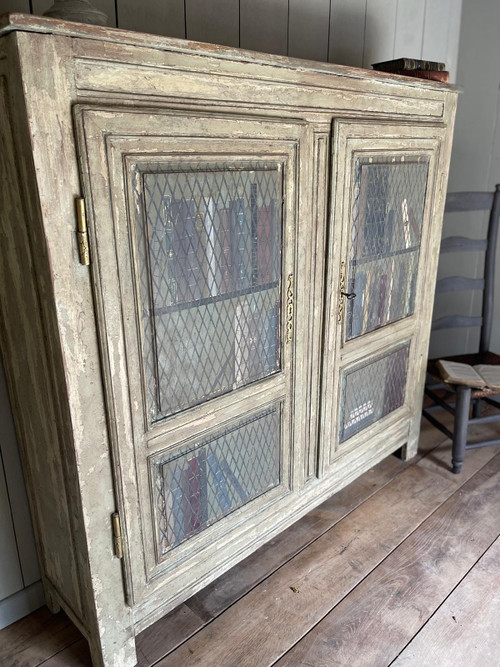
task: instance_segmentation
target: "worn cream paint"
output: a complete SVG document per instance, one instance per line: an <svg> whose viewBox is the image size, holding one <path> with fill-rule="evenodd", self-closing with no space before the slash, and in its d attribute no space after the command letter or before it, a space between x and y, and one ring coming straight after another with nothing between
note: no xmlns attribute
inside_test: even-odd
<svg viewBox="0 0 500 667"><path fill-rule="evenodd" d="M211 581L320 502L401 446L407 458L416 452L423 381L439 241L457 93L449 86L366 71L122 31L14 15L0 26L0 134L6 179L2 180L0 303L4 323L0 336L25 467L47 597L54 610L60 604L88 637L95 666L128 667L135 664L135 634ZM132 287L137 279L137 257L127 240L134 221L122 193L130 187L130 168L142 156L203 154L275 159L285 165L285 220L283 277L294 274L293 341L284 347L284 372L151 426L147 419L139 354L141 333ZM343 345L337 316L340 262L347 258L348 216L352 155L374 147L401 153L415 149L430 156L429 192L426 202L415 315ZM276 401L283 402L283 483L160 558L156 551L154 493L148 476L155 459L166 449ZM338 447L337 434L339 380L344 367L406 340L412 341L406 405ZM84 195L90 224L91 268L79 266L75 230L74 198ZM113 555L110 516L119 509L127 542L123 566Z"/></svg>

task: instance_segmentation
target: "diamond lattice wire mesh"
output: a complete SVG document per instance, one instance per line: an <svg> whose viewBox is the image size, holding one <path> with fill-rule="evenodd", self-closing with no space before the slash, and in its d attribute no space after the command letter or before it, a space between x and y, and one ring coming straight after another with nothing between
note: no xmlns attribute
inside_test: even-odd
<svg viewBox="0 0 500 667"><path fill-rule="evenodd" d="M409 349L409 342L397 349L345 372L342 379L341 414L339 440L343 442L376 421L403 405L405 396Z"/></svg>
<svg viewBox="0 0 500 667"><path fill-rule="evenodd" d="M226 430L217 436L203 441L197 446L170 459L156 461L155 466L156 475L159 543L160 553L164 553L280 483L280 405L269 409Z"/></svg>
<svg viewBox="0 0 500 667"><path fill-rule="evenodd" d="M157 420L276 372L280 369L282 192L282 166L278 163L256 163L236 166L232 164L162 165L148 164L137 168L134 180L137 220L137 238L141 294L143 305L144 357L152 420Z"/></svg>
<svg viewBox="0 0 500 667"><path fill-rule="evenodd" d="M348 291L356 294L355 298L347 303L346 316L346 339L351 339L408 316L414 312L417 274L429 162L427 156L409 156L388 157L359 157L355 164L354 193L352 213L351 240L351 251L348 280Z"/></svg>

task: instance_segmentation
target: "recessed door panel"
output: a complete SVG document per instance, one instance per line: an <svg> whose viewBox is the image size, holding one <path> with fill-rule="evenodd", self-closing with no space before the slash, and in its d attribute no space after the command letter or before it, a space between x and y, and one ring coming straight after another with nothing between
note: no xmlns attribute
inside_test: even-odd
<svg viewBox="0 0 500 667"><path fill-rule="evenodd" d="M416 280L421 241L425 198L427 188L429 161L429 155L398 155L358 156L354 162L353 187L351 210L351 235L348 265L348 292L356 296L347 300L346 311L345 338L349 340L413 314L415 308Z"/></svg>
<svg viewBox="0 0 500 667"><path fill-rule="evenodd" d="M328 292L329 316L325 329L326 338L322 392L323 417L320 444L320 471L334 465L337 458L356 448L383 446L384 429L396 429L404 433L403 422L414 418L409 389L413 384L419 360L415 356L420 345L418 315L422 311L425 294L425 262L428 255L429 231L433 201L431 195L435 190L436 166L440 148L439 132L427 127L337 121L334 125L330 231L328 254Z"/></svg>
<svg viewBox="0 0 500 667"><path fill-rule="evenodd" d="M282 162L257 162L248 164L236 162L203 164L190 162L137 164L133 176L140 273L140 292L143 312L144 344L149 410L153 422L278 372L281 368L280 331L281 308Z"/></svg>
<svg viewBox="0 0 500 667"><path fill-rule="evenodd" d="M305 136L301 123L279 123L162 112L143 113L79 107L76 116L82 150L82 169L89 212L93 277L118 498L126 535L125 572L129 602L146 608L162 590L180 592L176 570L182 569L186 591L195 590L196 582L238 555L245 546L245 532L273 512L291 491L294 476L293 417L292 413L294 310L287 309L295 268L299 191L297 151Z"/></svg>
<svg viewBox="0 0 500 667"><path fill-rule="evenodd" d="M340 421L339 442L343 443L361 431L400 407L404 405L408 371L409 343L405 343L395 349L367 360L348 368L343 371L341 382Z"/></svg>

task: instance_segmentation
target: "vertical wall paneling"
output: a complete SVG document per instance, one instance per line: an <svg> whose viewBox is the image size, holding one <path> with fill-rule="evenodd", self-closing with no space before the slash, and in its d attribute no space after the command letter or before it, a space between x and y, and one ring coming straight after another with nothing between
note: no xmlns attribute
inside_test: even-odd
<svg viewBox="0 0 500 667"><path fill-rule="evenodd" d="M120 0L118 4L118 23L120 28L181 38L185 38L185 19L184 0L170 0L162 2L155 0L142 0L139 12L136 0Z"/></svg>
<svg viewBox="0 0 500 667"><path fill-rule="evenodd" d="M455 83L457 74L458 51L459 47L460 32L462 8L462 0L452 0L448 19L449 21L447 48L447 53L445 61L450 72L450 82Z"/></svg>
<svg viewBox="0 0 500 667"><path fill-rule="evenodd" d="M448 54L448 43L450 23L450 16L452 7L457 4L455 0L428 0L426 4L424 34L422 48L422 56L424 59L442 61L446 62Z"/></svg>
<svg viewBox="0 0 500 667"><path fill-rule="evenodd" d="M309 0L305 2L301 0L289 0L289 41L288 52L289 56L321 61L328 61L328 56L330 8L330 0Z"/></svg>
<svg viewBox="0 0 500 667"><path fill-rule="evenodd" d="M8 597L23 588L23 583L20 565L17 550L8 494L2 461L0 456L0 533L2 540L0 551L0 600Z"/></svg>
<svg viewBox="0 0 500 667"><path fill-rule="evenodd" d="M287 55L288 41L288 0L240 0L240 47L268 53Z"/></svg>
<svg viewBox="0 0 500 667"><path fill-rule="evenodd" d="M185 0L186 18L186 37L191 40L239 47L239 0Z"/></svg>
<svg viewBox="0 0 500 667"><path fill-rule="evenodd" d="M39 580L40 574L31 521L31 517L26 492L13 421L2 362L0 357L0 449L3 465L15 535L24 585L28 586Z"/></svg>
<svg viewBox="0 0 500 667"><path fill-rule="evenodd" d="M396 19L394 49L393 58L403 57L421 58L426 2L421 0L398 0L396 11Z"/></svg>
<svg viewBox="0 0 500 667"><path fill-rule="evenodd" d="M102 11L108 16L108 25L113 27L117 25L115 7L115 0L91 0L93 6ZM54 0L32 0L33 10L33 14L41 15L54 4ZM142 10L142 2L141 5L141 9L137 8L137 14L139 15Z"/></svg>
<svg viewBox="0 0 500 667"><path fill-rule="evenodd" d="M396 23L397 0L367 0L366 9L366 21L363 60L363 67L368 68L374 63L388 60L393 58L394 50Z"/></svg>
<svg viewBox="0 0 500 667"><path fill-rule="evenodd" d="M348 3L343 0L331 0L331 6L328 60L333 63L361 67L363 62L363 53L365 32L366 0L352 0Z"/></svg>
<svg viewBox="0 0 500 667"><path fill-rule="evenodd" d="M19 12L26 13L30 13L30 7L29 0L0 0L0 15L7 13Z"/></svg>

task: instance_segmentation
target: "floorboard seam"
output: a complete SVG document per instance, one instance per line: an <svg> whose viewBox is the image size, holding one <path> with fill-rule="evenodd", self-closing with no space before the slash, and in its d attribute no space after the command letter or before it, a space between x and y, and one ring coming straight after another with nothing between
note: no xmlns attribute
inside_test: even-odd
<svg viewBox="0 0 500 667"><path fill-rule="evenodd" d="M76 644L84 639L86 641L84 637L82 636L68 644L64 647L57 651L51 655L45 658L40 662L37 662L35 666L32 667L40 667L40 666L45 664L50 660L51 660L72 646Z"/></svg>
<svg viewBox="0 0 500 667"><path fill-rule="evenodd" d="M410 465L405 467L382 486L367 497L309 543L298 551L290 558L256 584L242 596L233 602L225 609L204 625L187 637L174 648L165 653L162 657L154 661L149 667L152 667L181 647L185 643L201 631L208 627L215 620L264 581L301 553L306 548L313 544L318 539L332 529L341 521L345 519L354 511L396 479L407 470L416 465L426 458L445 443L447 439L445 439L420 457L415 457L415 461ZM374 569L379 566L417 530L426 521L446 502L447 502L478 474L500 454L499 452L490 459L470 477L466 480L441 503L426 517L388 554L375 566L351 589L319 620L277 659L278 661L285 655L326 617L346 597L356 589L366 577L370 576ZM276 660L269 665L276 664Z"/></svg>
<svg viewBox="0 0 500 667"><path fill-rule="evenodd" d="M417 454L411 464L406 465L402 462L402 469L389 479L380 487L371 493L359 503L353 507L345 514L324 530L313 539L302 547L274 570L258 581L242 595L235 600L219 613L191 634L184 638L179 644L151 663L146 667L153 667L166 657L175 651L210 624L253 590L307 548L346 518L371 498L384 489L387 485L391 483L407 470L416 465L444 444L448 438L445 438L422 455Z"/></svg>
<svg viewBox="0 0 500 667"><path fill-rule="evenodd" d="M482 558L488 553L493 546L500 538L500 533L493 540L484 551L445 597L441 601L440 603L428 618L418 630L397 654L389 664L388 667L392 665L427 625L448 599L461 584L477 565Z"/></svg>
<svg viewBox="0 0 500 667"><path fill-rule="evenodd" d="M372 573L375 569L379 567L398 549L428 520L446 503L462 490L465 485L475 478L474 477L482 471L484 467L491 463L495 458L500 457L499 452L480 468L468 479L426 517L419 523L417 527L413 530L396 546L367 573L357 584L347 591L339 601L313 625L276 660L269 664L270 667L278 662L286 655L331 613L342 601L356 590ZM498 538L498 535L478 559L479 560L491 547ZM470 569L476 565L476 561ZM469 571L463 576L467 576ZM422 628L414 635L419 633ZM428 622L428 619L424 625Z"/></svg>

